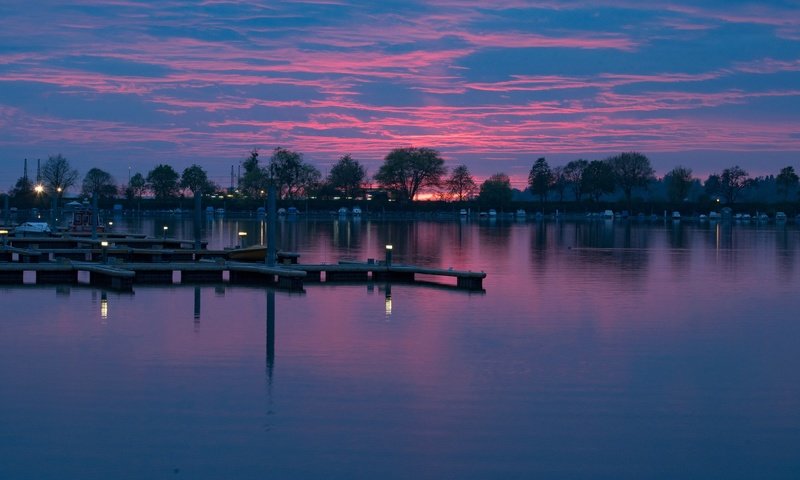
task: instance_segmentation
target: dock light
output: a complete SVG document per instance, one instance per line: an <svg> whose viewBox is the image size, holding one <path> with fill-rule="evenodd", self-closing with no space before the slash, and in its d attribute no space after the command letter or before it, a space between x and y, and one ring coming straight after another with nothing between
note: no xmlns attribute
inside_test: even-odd
<svg viewBox="0 0 800 480"><path fill-rule="evenodd" d="M389 267L392 263L392 255L393 247L390 243L385 246L385 264Z"/></svg>
<svg viewBox="0 0 800 480"><path fill-rule="evenodd" d="M239 245L240 247L244 247L244 243L246 239L247 234L248 233L244 231L240 231L238 232L239 240Z"/></svg>
<svg viewBox="0 0 800 480"><path fill-rule="evenodd" d="M166 239L166 238L168 227L169 226L165 225L163 227L163 238Z"/></svg>
<svg viewBox="0 0 800 480"><path fill-rule="evenodd" d="M108 241L101 241L100 246L101 244L102 256L102 261L103 263L107 263L107 248L109 245Z"/></svg>
<svg viewBox="0 0 800 480"><path fill-rule="evenodd" d="M7 243L7 238L9 231L6 229L0 229L0 236L2 236L2 241L3 247L5 247Z"/></svg>
<svg viewBox="0 0 800 480"><path fill-rule="evenodd" d="M42 194L44 191L44 186L40 184L37 184L34 188L35 192L38 194Z"/></svg>

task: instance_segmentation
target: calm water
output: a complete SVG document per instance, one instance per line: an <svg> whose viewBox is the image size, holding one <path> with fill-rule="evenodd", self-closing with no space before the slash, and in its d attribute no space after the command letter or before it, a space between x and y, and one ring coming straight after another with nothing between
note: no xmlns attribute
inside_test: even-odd
<svg viewBox="0 0 800 480"><path fill-rule="evenodd" d="M283 223L278 236L284 249L298 251L308 263L382 257L385 243L394 244L395 261L488 272L483 294L443 287L395 284L308 285L304 294L228 285L137 287L132 295L83 287L1 287L0 292L0 479L134 478L303 478L800 479L800 321L799 229L794 225L741 226L658 223L385 222L320 220ZM241 230L251 244L263 236L263 226L254 219L208 221L205 234L213 248L234 245ZM165 221L178 236L192 237L189 219L119 220L114 228L160 232Z"/></svg>

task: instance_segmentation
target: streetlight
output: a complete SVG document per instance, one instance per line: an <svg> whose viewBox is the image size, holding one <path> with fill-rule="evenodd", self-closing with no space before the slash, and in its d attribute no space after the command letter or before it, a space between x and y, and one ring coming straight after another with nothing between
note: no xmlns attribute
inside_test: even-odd
<svg viewBox="0 0 800 480"><path fill-rule="evenodd" d="M6 247L7 245L7 237L9 233L10 232L6 229L2 229L1 231L0 229L0 237L1 235L3 240L2 243L3 247Z"/></svg>
<svg viewBox="0 0 800 480"><path fill-rule="evenodd" d="M393 245L389 244L388 243L385 247L385 262L386 266L391 266L392 262L392 257Z"/></svg>
<svg viewBox="0 0 800 480"><path fill-rule="evenodd" d="M242 249L245 245L245 242L247 234L248 233L244 231L240 231L238 232L239 240L239 245Z"/></svg>
<svg viewBox="0 0 800 480"><path fill-rule="evenodd" d="M166 240L166 238L168 227L169 226L165 225L163 227L163 239Z"/></svg>
<svg viewBox="0 0 800 480"><path fill-rule="evenodd" d="M108 241L101 241L102 259L102 263L107 263L107 249L109 244Z"/></svg>

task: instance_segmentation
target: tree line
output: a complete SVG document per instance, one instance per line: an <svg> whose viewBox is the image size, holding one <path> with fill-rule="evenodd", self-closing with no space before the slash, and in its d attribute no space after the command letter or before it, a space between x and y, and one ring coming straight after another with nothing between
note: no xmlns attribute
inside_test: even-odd
<svg viewBox="0 0 800 480"><path fill-rule="evenodd" d="M137 202L149 194L157 200L170 200L187 194L202 195L218 193L251 199L264 198L269 187L275 187L278 197L290 201L300 199L363 199L368 192L375 198L390 198L402 202L411 202L424 192L439 200L460 202L475 201L488 208L503 208L510 205L515 193L508 175L502 172L492 175L479 184L465 165L459 165L449 171L437 149L408 147L390 150L376 173L370 178L365 167L350 155L344 155L337 160L325 177L298 152L277 146L263 163L258 149L253 149L241 164L243 171L234 190L227 190L209 180L206 170L198 165L189 166L180 173L168 164L160 164L145 174L136 172L126 185L119 186L111 174L99 168L91 168L82 179L79 192L86 197L97 196L101 199L122 198ZM676 205L689 201L693 191L727 204L734 204L745 191L767 183L773 184L781 200L788 202L798 188L799 179L792 166L784 167L776 176L751 178L743 168L734 166L712 174L702 184L687 166L677 166L660 179L656 178L649 159L639 152L626 152L601 160L576 159L562 166L551 167L544 157L538 158L531 166L525 191L537 197L541 208L549 201L598 202L613 195L620 195L629 209L634 208L635 192L645 192L660 184L667 201ZM8 194L20 204L31 204L41 195L61 199L67 190L78 186L79 172L59 153L46 159L37 184L25 176L20 178Z"/></svg>

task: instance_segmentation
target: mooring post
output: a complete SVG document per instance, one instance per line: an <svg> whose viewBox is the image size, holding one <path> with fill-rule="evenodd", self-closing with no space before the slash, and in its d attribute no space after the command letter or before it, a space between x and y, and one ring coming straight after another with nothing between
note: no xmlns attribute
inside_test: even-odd
<svg viewBox="0 0 800 480"><path fill-rule="evenodd" d="M268 188L267 236L267 250L265 260L266 266L274 266L276 258L276 219L277 215L276 200L276 193L275 186L271 184Z"/></svg>
<svg viewBox="0 0 800 480"><path fill-rule="evenodd" d="M194 192L194 247L196 251L199 251L201 247L201 242L200 238L201 234L201 206L202 192L198 189L199 190Z"/></svg>
<svg viewBox="0 0 800 480"><path fill-rule="evenodd" d="M391 266L392 264L392 257L393 245L389 244L388 243L385 247L385 262L386 266Z"/></svg>

